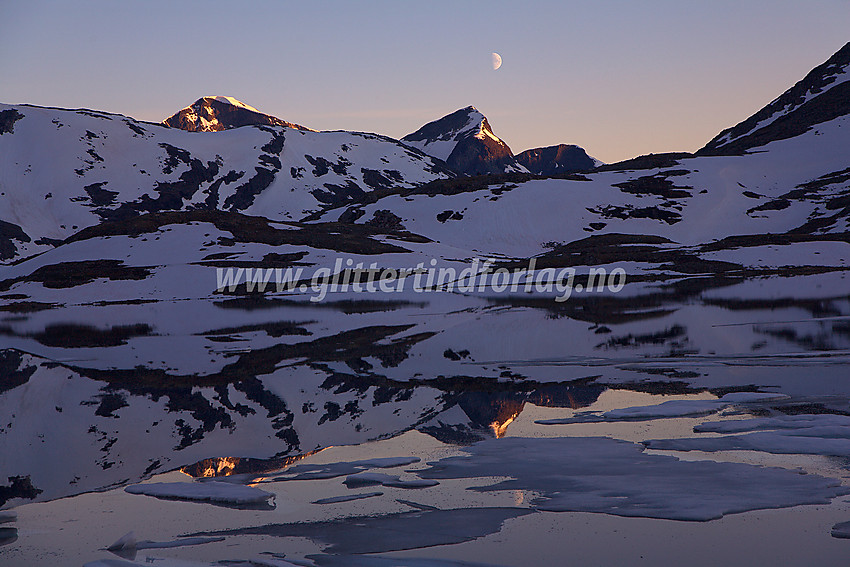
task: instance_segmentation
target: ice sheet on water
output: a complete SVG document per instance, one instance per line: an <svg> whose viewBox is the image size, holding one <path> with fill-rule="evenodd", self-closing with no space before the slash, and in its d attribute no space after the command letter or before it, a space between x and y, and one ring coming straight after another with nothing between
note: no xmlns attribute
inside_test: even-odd
<svg viewBox="0 0 850 567"><path fill-rule="evenodd" d="M731 406L757 403L783 399L788 397L781 394L752 392L738 392L727 394L718 399L702 400L672 400L653 405L614 409L600 415L588 413L584 413L568 418L537 420L536 424L549 425L649 420L655 419L698 416L711 414Z"/></svg>
<svg viewBox="0 0 850 567"><path fill-rule="evenodd" d="M607 513L614 515L696 521L712 520L727 514L760 509L788 507L804 504L827 503L833 498L850 492L836 481L813 475L803 476L787 470L734 463L721 463L709 461L684 461L668 456L644 454L641 445L605 438L507 438L486 440L464 448L470 456L452 456L430 464L431 468L417 471L423 478L458 479L485 477L509 477L504 481L470 488L477 491L530 490L541 495L534 503L539 510Z"/></svg>
<svg viewBox="0 0 850 567"><path fill-rule="evenodd" d="M822 414L802 414L798 415L783 415L772 417L708 422L693 427L695 432L731 433L738 433L769 430L794 429L804 429L829 426L850 428L850 416Z"/></svg>
<svg viewBox="0 0 850 567"><path fill-rule="evenodd" d="M646 446L652 449L682 451L701 451L712 452L734 450L747 450L781 454L803 454L850 457L850 417L841 415L818 414L808 415L783 416L704 423L694 427L695 432L730 433L745 433L741 435L729 435L717 437L702 437L678 439L660 439L645 441Z"/></svg>
<svg viewBox="0 0 850 567"><path fill-rule="evenodd" d="M309 559L313 560L318 567L397 567L401 565L405 567L499 567L491 564L476 563L446 559L412 558L404 558L403 563L397 558L388 558L376 556L351 556L329 555L309 555Z"/></svg>
<svg viewBox="0 0 850 567"><path fill-rule="evenodd" d="M124 557L123 553L133 553L138 550L147 549L174 548L178 547L199 545L223 541L226 538L220 537L201 537L183 538L176 540L164 542L158 542L147 540L138 541L133 531L126 534L105 549L116 553Z"/></svg>
<svg viewBox="0 0 850 567"><path fill-rule="evenodd" d="M474 540L498 532L506 520L533 513L533 510L520 508L471 508L449 510L404 512L377 516L365 516L342 518L318 522L303 522L284 524L271 524L219 531L190 534L194 536L206 536L261 535L277 537L305 537L328 546L323 552L335 554L355 554L378 553L460 543Z"/></svg>
<svg viewBox="0 0 850 567"><path fill-rule="evenodd" d="M202 562L188 561L170 558L148 557L143 561L135 561L119 559L103 559L87 563L82 567L149 567L153 565L160 567L298 567L301 565L278 559L252 558L248 560L226 560L210 562Z"/></svg>
<svg viewBox="0 0 850 567"><path fill-rule="evenodd" d="M261 504L267 502L275 496L268 492L252 487L212 481L214 482L179 482L139 484L126 487L125 491L132 494L141 494L166 499L215 502L231 504Z"/></svg>
<svg viewBox="0 0 850 567"><path fill-rule="evenodd" d="M399 476L382 473L371 473L366 472L347 476L344 484L350 488L379 485L390 487L413 489L420 488L425 488L435 486L440 483L433 480L414 479L406 480L402 480Z"/></svg>
<svg viewBox="0 0 850 567"><path fill-rule="evenodd" d="M383 492L367 492L369 493L356 494L325 498L314 501L313 504L331 504L340 503L375 497L383 495Z"/></svg>
<svg viewBox="0 0 850 567"><path fill-rule="evenodd" d="M327 479L354 474L367 470L377 468L391 468L413 464L421 460L416 457L386 457L355 461L320 464L300 464L287 469L286 475L273 478L274 481Z"/></svg>

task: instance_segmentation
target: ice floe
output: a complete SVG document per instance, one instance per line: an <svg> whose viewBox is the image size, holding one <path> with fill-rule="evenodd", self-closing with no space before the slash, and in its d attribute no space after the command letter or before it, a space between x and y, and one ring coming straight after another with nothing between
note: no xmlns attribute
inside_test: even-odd
<svg viewBox="0 0 850 567"><path fill-rule="evenodd" d="M352 556L330 555L312 555L307 557L313 560L318 567L398 567L402 565L406 567L499 567L492 564L486 564L444 559L418 558L404 558L402 563L398 558L393 558L374 556Z"/></svg>
<svg viewBox="0 0 850 567"><path fill-rule="evenodd" d="M340 462L321 464L300 464L287 469L286 474L273 479L274 481L327 479L354 474L374 468L391 468L413 464L421 460L416 457L387 457L347 462Z"/></svg>
<svg viewBox="0 0 850 567"><path fill-rule="evenodd" d="M383 492L367 492L369 493L356 494L325 498L314 501L313 504L333 504L346 502L375 497L383 495Z"/></svg>
<svg viewBox="0 0 850 567"><path fill-rule="evenodd" d="M644 442L646 446L652 449L682 451L702 451L711 452L735 450L749 450L780 454L803 454L850 457L850 417L842 415L818 414L814 415L794 415L703 423L694 428L695 432L726 433L743 433L743 435L728 435L716 437L701 437L677 439L657 439Z"/></svg>
<svg viewBox="0 0 850 567"><path fill-rule="evenodd" d="M138 540L132 530L117 540L106 549L120 554L126 552L134 552L138 550L147 549L174 548L178 547L198 545L223 541L226 538L220 537L203 537L183 538L176 540L164 542L158 542L147 540Z"/></svg>
<svg viewBox="0 0 850 567"><path fill-rule="evenodd" d="M831 535L836 538L846 539L850 539L850 521L835 524L831 531Z"/></svg>
<svg viewBox="0 0 850 567"><path fill-rule="evenodd" d="M588 412L567 418L540 420L535 422L544 425L551 425L627 421L633 421L708 415L736 405L757 403L778 400L787 398L784 394L749 392L737 392L727 394L718 399L700 400L671 400L655 405L620 408L608 411L600 415Z"/></svg>
<svg viewBox="0 0 850 567"><path fill-rule="evenodd" d="M148 557L142 562L119 559L104 559L87 563L82 567L147 567L152 564L161 567L297 567L310 564L301 563L297 564L279 559L254 558L243 560L225 560L210 562L199 562L160 557Z"/></svg>
<svg viewBox="0 0 850 567"><path fill-rule="evenodd" d="M212 481L213 482L180 482L139 484L126 487L125 491L132 494L141 494L163 499L168 499L211 502L240 505L249 504L263 504L273 499L274 494L253 487Z"/></svg>
<svg viewBox="0 0 850 567"><path fill-rule="evenodd" d="M731 433L737 433L768 430L793 429L807 429L815 427L845 427L850 428L850 416L822 414L802 414L798 415L783 415L771 417L707 422L694 427L694 432Z"/></svg>
<svg viewBox="0 0 850 567"><path fill-rule="evenodd" d="M16 541L18 536L17 528L9 527L0 527L0 546L10 544Z"/></svg>
<svg viewBox="0 0 850 567"><path fill-rule="evenodd" d="M481 492L518 489L534 491L541 496L533 503L539 510L607 513L615 515L698 521L712 520L727 514L760 509L789 507L804 504L828 503L834 497L849 493L837 480L811 475L804 476L782 469L708 461L682 461L670 456L644 454L641 445L605 438L503 438L483 441L462 449L470 456L453 456L431 463L431 468L416 472L424 478L443 479L459 479L483 477L509 477L504 481L470 488Z"/></svg>
<svg viewBox="0 0 850 567"><path fill-rule="evenodd" d="M348 476L343 483L350 488L379 485L390 487L414 489L419 488L425 488L435 486L440 483L433 480L413 479L403 480L398 476L381 473L371 473L365 472Z"/></svg>
<svg viewBox="0 0 850 567"><path fill-rule="evenodd" d="M354 554L377 553L452 544L466 542L498 532L506 520L533 513L533 510L520 508L470 508L432 511L415 511L374 516L363 516L343 518L317 522L303 522L283 524L271 524L226 530L196 533L190 536L217 536L258 535L278 537L304 537L328 546L323 552L335 554Z"/></svg>
<svg viewBox="0 0 850 567"><path fill-rule="evenodd" d="M440 510L437 507L419 503L403 499L396 499L396 502L421 510Z"/></svg>

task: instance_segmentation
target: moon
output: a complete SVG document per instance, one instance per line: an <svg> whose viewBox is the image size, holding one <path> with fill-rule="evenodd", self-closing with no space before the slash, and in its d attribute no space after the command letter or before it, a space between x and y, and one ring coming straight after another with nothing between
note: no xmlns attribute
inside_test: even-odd
<svg viewBox="0 0 850 567"><path fill-rule="evenodd" d="M492 66L493 70L498 70L500 67L502 63L502 58L498 53L494 52L492 54L491 52Z"/></svg>

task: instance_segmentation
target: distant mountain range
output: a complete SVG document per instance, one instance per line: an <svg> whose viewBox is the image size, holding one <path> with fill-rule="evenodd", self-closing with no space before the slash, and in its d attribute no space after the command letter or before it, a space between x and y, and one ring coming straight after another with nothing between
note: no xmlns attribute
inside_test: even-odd
<svg viewBox="0 0 850 567"><path fill-rule="evenodd" d="M531 197L540 186L531 178L597 171L583 181L550 181L557 199L535 197L510 212L511 225L521 218L520 210L550 204L527 212L537 218L529 228L516 226L517 236L537 234L537 243L570 240L560 222L545 231L552 208L571 204L574 226L583 232L654 232L683 241L677 226L700 226L686 233L688 239L723 237L734 231L840 230L844 225L848 158L838 148L847 147L849 128L844 125L850 110L850 47L846 46L754 116L723 132L696 153L650 155L603 167L578 146L560 145L513 154L508 145L495 135L485 115L469 106L427 124L399 140L375 134L352 132L318 132L265 114L231 97L204 97L157 125L98 111L3 105L0 109L0 261L10 263L57 248L85 228L112 221L127 221L141 215L171 211L225 211L291 221L325 221L368 222L378 210L390 210L424 237L444 241L445 222L484 230L486 217L502 209L500 198L487 199L486 215L479 199L469 203L462 195L474 193L480 185L461 182L450 190L432 185L462 176L506 175L523 184L509 193ZM446 194L438 212L426 213L415 194ZM719 168L718 156L743 157ZM457 246L481 249L485 242L468 244L458 241ZM729 186L731 171L741 171ZM561 204L562 190L571 196Z"/></svg>
<svg viewBox="0 0 850 567"><path fill-rule="evenodd" d="M529 150L514 156L509 146L495 135L486 117L472 105L426 124L416 131L403 137L402 142L444 162L453 171L461 175L475 175L505 173L534 173L540 175L552 175L591 170L602 163L587 155L583 149L574 145L560 145ZM232 97L222 96L205 96L164 120L162 124L192 132L212 132L252 125L281 126L302 130L316 131L264 113Z"/></svg>
<svg viewBox="0 0 850 567"><path fill-rule="evenodd" d="M313 217L323 209L355 204L370 191L401 190L431 181L466 175L530 172L520 161L537 151L538 157L527 162L540 175L590 170L595 162L576 146L531 150L515 158L506 144L494 135L486 117L471 106L428 124L399 141L382 135L354 132L320 132L265 114L233 97L205 96L164 120L161 126L118 115L85 109L70 110L29 106L2 106L0 113L0 146L4 146L3 186L30 187L14 195L0 195L0 261L10 261L49 249L82 228L101 222L127 219L139 214L178 210L216 209L297 220ZM187 136L179 131L218 134L214 140Z"/></svg>

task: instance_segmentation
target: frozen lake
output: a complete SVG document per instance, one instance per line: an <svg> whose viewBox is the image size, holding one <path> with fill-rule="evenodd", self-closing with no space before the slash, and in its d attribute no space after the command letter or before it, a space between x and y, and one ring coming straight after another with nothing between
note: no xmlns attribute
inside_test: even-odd
<svg viewBox="0 0 850 567"><path fill-rule="evenodd" d="M850 485L850 304L842 274L752 279L688 291L649 286L626 288L622 295L576 296L561 304L529 297L446 294L340 295L318 304L292 297L86 304L6 314L0 320L0 418L0 494L7 502L0 514L0 557L4 565L60 564L73 565L525 565L671 563L698 565L765 563L839 565L846 559Z"/></svg>

